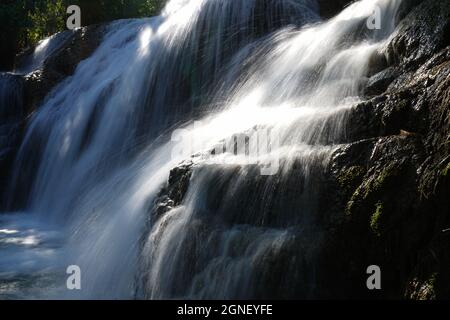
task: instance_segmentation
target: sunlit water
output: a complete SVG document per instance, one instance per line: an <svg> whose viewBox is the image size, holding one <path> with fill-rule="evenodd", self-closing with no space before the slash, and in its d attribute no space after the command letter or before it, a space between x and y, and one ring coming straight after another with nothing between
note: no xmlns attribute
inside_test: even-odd
<svg viewBox="0 0 450 320"><path fill-rule="evenodd" d="M91 57L80 63L75 72L50 93L31 121L20 150L10 188L10 208L23 208L21 213L1 214L0 246L5 253L0 258L0 296L30 298L255 298L271 296L270 275L278 263L288 272L274 278L284 286L304 286L304 291L292 288L291 295L314 296L314 277L310 267L314 265L314 251L301 252L292 248L302 241L305 229L321 229L316 220L318 180L344 128L346 112L360 99L370 60L384 44L395 27L395 15L401 0L365 0L354 3L333 19L320 23L316 1L267 1L270 5L261 8L256 0L171 0L161 15L152 19L119 21L110 25L101 45ZM241 156L204 157L219 143L237 134L250 132L256 128L269 130L277 141L250 164ZM154 202L169 176L170 170L187 159L196 163L184 202L158 219L152 218ZM79 265L82 271L82 291L66 291L64 273L67 265ZM382 29L368 30L365 23L377 6L382 11ZM280 165L274 175L264 176L256 164L274 160ZM300 191L294 196L282 197L292 191L283 189L292 177L295 166ZM305 273L301 282L290 271L291 267ZM309 260L304 264L298 262L306 256ZM189 152L173 152L180 148Z"/></svg>

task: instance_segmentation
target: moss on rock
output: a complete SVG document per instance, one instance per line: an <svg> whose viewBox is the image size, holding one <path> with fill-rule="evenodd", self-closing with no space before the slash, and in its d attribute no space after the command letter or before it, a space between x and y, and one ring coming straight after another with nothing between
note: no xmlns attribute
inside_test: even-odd
<svg viewBox="0 0 450 320"><path fill-rule="evenodd" d="M446 167L442 170L442 174L443 176L447 176L450 170L450 162L449 162Z"/></svg>
<svg viewBox="0 0 450 320"><path fill-rule="evenodd" d="M352 188L353 185L354 187L355 182L360 182L366 172L365 168L361 166L353 166L343 171L337 176L337 180L341 188L346 189Z"/></svg>
<svg viewBox="0 0 450 320"><path fill-rule="evenodd" d="M372 215L370 221L370 227L373 233L377 235L377 236L381 236L381 225L380 221L383 213L383 203L381 202L377 202L376 205L375 211Z"/></svg>

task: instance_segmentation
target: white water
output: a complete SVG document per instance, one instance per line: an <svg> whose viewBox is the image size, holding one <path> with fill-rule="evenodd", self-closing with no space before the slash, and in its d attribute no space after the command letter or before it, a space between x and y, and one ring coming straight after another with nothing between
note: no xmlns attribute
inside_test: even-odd
<svg viewBox="0 0 450 320"><path fill-rule="evenodd" d="M83 289L75 293L64 290L65 282L56 277L41 297L86 298L131 298L135 296L148 298L227 298L256 297L256 263L262 263L269 253L276 256L296 237L288 226L296 223L306 227L314 224L314 177L324 167L334 146L333 142L342 132L345 113L359 98L370 59L382 46L394 27L393 22L400 0L363 0L351 5L335 18L325 23L318 23L314 1L272 1L273 8L281 8L280 16L289 16L287 22L312 23L307 26L289 26L269 35L253 35L255 2L246 0L171 0L161 16L145 20L121 21L110 25L110 30L95 53L79 65L75 73L53 90L32 120L17 160L12 199L19 190L25 190L20 179L23 173L37 171L27 179L34 181L25 208L26 213L5 216L8 221L3 228L9 250L16 252L0 259L0 278L40 274L63 275L67 265L78 264L82 269ZM182 204L145 229L155 198L168 178L171 169L187 158L173 154L175 143L168 141L174 128L183 128L184 141L193 141L192 154L212 149L218 142L238 133L247 132L256 126L270 129L281 142L261 158L274 157L282 160L283 166L276 176L263 183L266 198L261 204L270 205L272 188L277 180L287 179L294 163L300 163L306 191L299 196L301 219L289 215L293 209L287 209L273 225L241 223L215 226L205 232L198 232L196 225L208 227L204 214L231 214L230 204L242 198L243 185L259 176L237 157L225 164L201 166L194 171L187 197ZM381 30L367 31L365 35L354 38L376 6L383 12ZM226 185L224 193L217 195L226 204L212 213L204 199L216 186L213 181ZM256 221L265 208L256 209L256 198L253 206L244 208ZM186 122L193 116L201 120L201 126ZM12 244L10 234L24 235ZM266 20L276 19L269 11ZM187 80L197 83L185 88ZM233 178L231 186L223 182Z"/></svg>

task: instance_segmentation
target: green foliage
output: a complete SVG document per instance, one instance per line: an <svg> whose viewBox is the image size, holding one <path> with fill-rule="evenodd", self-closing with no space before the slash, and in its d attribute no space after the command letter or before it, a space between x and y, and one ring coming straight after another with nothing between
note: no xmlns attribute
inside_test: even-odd
<svg viewBox="0 0 450 320"><path fill-rule="evenodd" d="M152 15L160 11L166 2L163 0L148 0L138 1L136 0L134 1L139 3L138 11L139 10L140 15L146 16L150 14Z"/></svg>
<svg viewBox="0 0 450 320"><path fill-rule="evenodd" d="M69 4L75 4L80 6L82 13L82 24L86 25L120 19L153 16L159 13L166 1L167 0L99 0L95 1L89 0L71 0Z"/></svg>
<svg viewBox="0 0 450 320"><path fill-rule="evenodd" d="M52 1L45 1L38 6L32 11L29 12L28 17L31 24L31 28L27 28L27 37L29 41L33 44L42 39L50 35L60 31L64 30L65 22L65 14L66 6L63 0L56 0Z"/></svg>

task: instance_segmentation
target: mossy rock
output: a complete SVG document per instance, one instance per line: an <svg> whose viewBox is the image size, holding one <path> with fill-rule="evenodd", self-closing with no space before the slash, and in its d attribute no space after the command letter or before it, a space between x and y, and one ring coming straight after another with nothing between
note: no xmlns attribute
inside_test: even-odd
<svg viewBox="0 0 450 320"><path fill-rule="evenodd" d="M355 187L362 182L363 176L365 175L366 171L365 167L359 166L352 166L345 170L341 171L337 178L340 187L346 191L346 192L353 189L353 191Z"/></svg>
<svg viewBox="0 0 450 320"><path fill-rule="evenodd" d="M362 184L356 189L346 207L346 214L351 214L356 204L360 204L375 198L381 193L389 192L391 182L401 175L402 167L395 163L391 163L381 170L377 170L373 173L368 178L363 180Z"/></svg>
<svg viewBox="0 0 450 320"><path fill-rule="evenodd" d="M446 167L442 170L442 175L446 177L447 177L450 170L450 162L449 162Z"/></svg>
<svg viewBox="0 0 450 320"><path fill-rule="evenodd" d="M383 210L383 206L384 207L382 202L378 202L376 205L375 211L372 215L370 221L370 227L373 233L378 236L381 236L381 224L380 220L382 219Z"/></svg>

